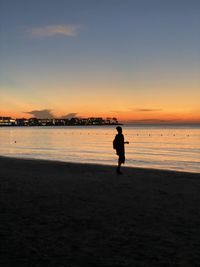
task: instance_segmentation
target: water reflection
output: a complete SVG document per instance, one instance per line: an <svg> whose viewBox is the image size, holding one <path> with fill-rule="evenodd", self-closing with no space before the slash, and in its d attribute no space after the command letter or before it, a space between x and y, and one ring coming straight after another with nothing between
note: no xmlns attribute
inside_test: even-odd
<svg viewBox="0 0 200 267"><path fill-rule="evenodd" d="M0 154L10 156L38 158L67 161L80 162L86 162L115 165L116 161L115 151L112 148L112 142L116 132L115 127L23 127L10 127L6 128L0 128ZM130 144L126 149L127 166L149 167L200 172L200 128L186 128L158 127L127 127L123 126L125 137L129 140Z"/></svg>

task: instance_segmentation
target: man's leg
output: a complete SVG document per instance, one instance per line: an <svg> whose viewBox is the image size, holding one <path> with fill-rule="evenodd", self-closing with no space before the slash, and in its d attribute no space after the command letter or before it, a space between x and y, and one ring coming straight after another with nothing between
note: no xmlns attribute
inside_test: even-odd
<svg viewBox="0 0 200 267"><path fill-rule="evenodd" d="M118 174L122 174L121 169L120 171L121 165L121 160L119 156L118 163L117 172Z"/></svg>

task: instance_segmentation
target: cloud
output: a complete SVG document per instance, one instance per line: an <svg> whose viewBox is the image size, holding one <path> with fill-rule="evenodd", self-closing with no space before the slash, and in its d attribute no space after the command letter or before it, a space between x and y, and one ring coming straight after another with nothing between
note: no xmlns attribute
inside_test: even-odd
<svg viewBox="0 0 200 267"><path fill-rule="evenodd" d="M60 118L63 119L68 119L75 118L76 117L78 113L69 113L66 115L64 115Z"/></svg>
<svg viewBox="0 0 200 267"><path fill-rule="evenodd" d="M27 112L24 112L24 113L32 115L37 118L40 119L51 119L55 118L64 119L69 119L77 117L77 114L79 113L68 113L67 115L63 115L58 117L59 116L54 115L51 109L45 109L41 110L35 110Z"/></svg>
<svg viewBox="0 0 200 267"><path fill-rule="evenodd" d="M149 119L144 119L132 120L134 119L125 121L128 123L144 124L166 124L173 123L177 123L177 120L169 119L161 119L151 118Z"/></svg>
<svg viewBox="0 0 200 267"><path fill-rule="evenodd" d="M149 109L141 108L137 108L139 109L134 109L134 111L141 112L149 112L162 111L162 109Z"/></svg>
<svg viewBox="0 0 200 267"><path fill-rule="evenodd" d="M35 110L28 112L24 112L24 113L33 115L35 117L39 119L45 119L43 118L47 119L51 119L55 117L50 109L46 109L42 110Z"/></svg>
<svg viewBox="0 0 200 267"><path fill-rule="evenodd" d="M126 110L111 110L111 112L116 113L120 113L118 114L122 113L126 113L131 111L131 112L135 111L133 112L153 112L162 111L162 109L154 109L140 108L136 108L132 109L134 108L130 108Z"/></svg>
<svg viewBox="0 0 200 267"><path fill-rule="evenodd" d="M109 112L114 113L123 113L127 111L116 110L112 110Z"/></svg>
<svg viewBox="0 0 200 267"><path fill-rule="evenodd" d="M37 38L44 37L51 37L56 35L71 36L76 36L78 33L81 27L80 25L50 25L48 26L38 27L34 27L27 30L28 34L33 37Z"/></svg>

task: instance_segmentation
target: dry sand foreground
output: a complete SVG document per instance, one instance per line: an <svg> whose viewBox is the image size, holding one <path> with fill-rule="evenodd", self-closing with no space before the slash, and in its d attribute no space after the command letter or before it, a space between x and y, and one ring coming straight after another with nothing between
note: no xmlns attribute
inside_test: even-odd
<svg viewBox="0 0 200 267"><path fill-rule="evenodd" d="M1 214L0 231L1 248L0 267L10 266L14 267L21 266L33 267L38 266L59 267L64 266L68 267L125 266L135 267L140 266L154 267L159 266L200 266L200 174L180 173L176 172L142 169L124 168L124 175L116 176L114 167L108 166L85 165L33 160L22 160L0 157L0 166L1 201L0 210Z"/></svg>

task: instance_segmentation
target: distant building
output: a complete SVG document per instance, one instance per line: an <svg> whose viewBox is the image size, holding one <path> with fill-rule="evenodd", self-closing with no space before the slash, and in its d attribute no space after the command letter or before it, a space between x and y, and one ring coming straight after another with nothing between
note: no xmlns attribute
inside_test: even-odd
<svg viewBox="0 0 200 267"><path fill-rule="evenodd" d="M38 119L38 121L39 125L44 126L49 126L53 125L53 120L51 119Z"/></svg>
<svg viewBox="0 0 200 267"><path fill-rule="evenodd" d="M118 122L117 118L113 117L114 118L108 117L107 117L105 121L107 125L108 124L111 125L115 124L113 125L118 124Z"/></svg>
<svg viewBox="0 0 200 267"><path fill-rule="evenodd" d="M16 120L11 118L12 117L0 117L0 126L12 126L16 125Z"/></svg>
<svg viewBox="0 0 200 267"><path fill-rule="evenodd" d="M116 118L112 118L108 117L109 118L104 119L100 117L78 118L76 117L69 119L62 119L57 118L51 119L45 118L47 119L39 119L34 117L32 118L27 119L23 118L12 119L11 117L0 117L0 126L68 126L95 125L114 125L118 124L118 122Z"/></svg>
<svg viewBox="0 0 200 267"><path fill-rule="evenodd" d="M68 125L68 121L70 120L67 119L53 119L52 122L53 125L58 126L63 126Z"/></svg>
<svg viewBox="0 0 200 267"><path fill-rule="evenodd" d="M18 118L20 119L16 119L16 126L28 126L29 125L29 121L27 119L23 118Z"/></svg>
<svg viewBox="0 0 200 267"><path fill-rule="evenodd" d="M34 117L32 119L31 117L28 121L28 125L31 126L39 126L40 125L38 119Z"/></svg>

